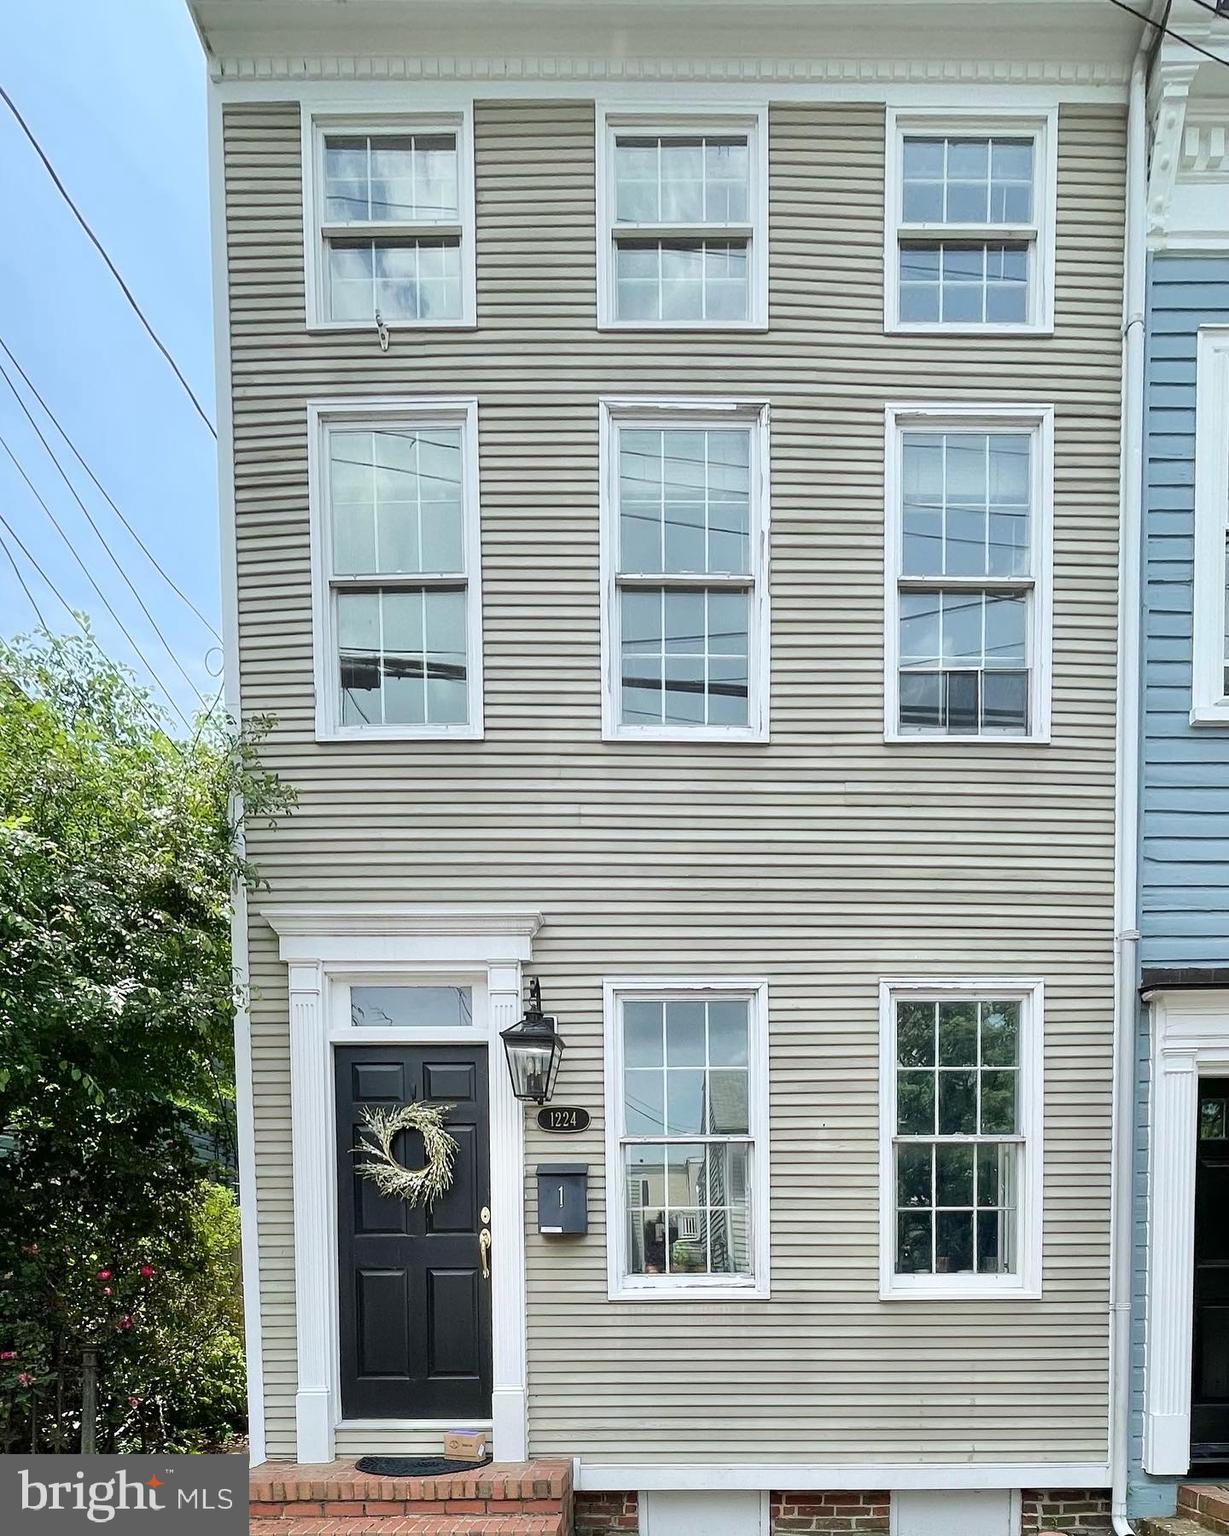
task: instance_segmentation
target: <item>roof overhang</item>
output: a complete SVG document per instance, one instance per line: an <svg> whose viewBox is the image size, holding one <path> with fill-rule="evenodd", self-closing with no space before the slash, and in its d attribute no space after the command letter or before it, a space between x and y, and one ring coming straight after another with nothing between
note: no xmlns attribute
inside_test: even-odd
<svg viewBox="0 0 1229 1536"><path fill-rule="evenodd" d="M653 60L676 65L681 79L692 61L739 61L743 78L775 78L774 62L809 59L867 64L908 61L911 76L931 66L937 78L960 78L961 68L989 64L1003 68L1003 79L1119 83L1126 79L1144 24L1105 0L784 0L439 0L187 0L215 74L329 78L339 60L366 61L361 73L386 74L378 62L403 59L553 60L564 78L600 78L599 61Z"/></svg>

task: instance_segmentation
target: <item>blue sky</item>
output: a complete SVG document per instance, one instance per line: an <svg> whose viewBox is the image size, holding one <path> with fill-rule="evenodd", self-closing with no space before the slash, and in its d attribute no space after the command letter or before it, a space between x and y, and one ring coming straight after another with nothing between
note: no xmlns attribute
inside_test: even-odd
<svg viewBox="0 0 1229 1536"><path fill-rule="evenodd" d="M5 87L206 409L215 421L209 257L205 64L184 0L11 0L0 6L0 83ZM6 209L8 238L0 243L0 334L157 561L216 628L219 624L215 443L6 108L0 101L0 205ZM0 431L151 667L187 715L197 702L1 378ZM30 399L38 423L61 458L102 534L196 689L211 699L219 684L220 652L215 638L155 570ZM152 683L147 670L11 462L0 447L0 511L66 601L89 614L102 648ZM11 636L35 626L32 607L0 549L0 634ZM46 581L12 548L32 593L53 631L73 624Z"/></svg>

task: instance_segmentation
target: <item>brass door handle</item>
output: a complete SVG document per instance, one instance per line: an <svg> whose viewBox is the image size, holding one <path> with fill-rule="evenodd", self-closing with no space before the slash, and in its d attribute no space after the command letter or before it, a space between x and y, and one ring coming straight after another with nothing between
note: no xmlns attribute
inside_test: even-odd
<svg viewBox="0 0 1229 1536"><path fill-rule="evenodd" d="M485 1227L479 1232L479 1241L481 1272L484 1279L489 1280L490 1274L489 1256L492 1243L492 1235L489 1228Z"/></svg>

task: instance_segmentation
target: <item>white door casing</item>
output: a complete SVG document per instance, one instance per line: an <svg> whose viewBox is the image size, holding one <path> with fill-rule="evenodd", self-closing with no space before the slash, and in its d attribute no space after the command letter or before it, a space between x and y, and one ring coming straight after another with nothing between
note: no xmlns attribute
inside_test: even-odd
<svg viewBox="0 0 1229 1536"><path fill-rule="evenodd" d="M1147 1293L1145 1313L1146 1343L1145 1408L1143 1464L1148 1473L1161 1476L1186 1475L1190 1464L1196 1161L1199 1076L1229 1074L1229 990L1176 990L1154 993L1150 999L1152 1023Z"/></svg>
<svg viewBox="0 0 1229 1536"><path fill-rule="evenodd" d="M470 978L484 995L486 1026L463 1037L488 1046L492 1228L495 1235L492 1270L493 1355L492 1440L496 1460L523 1461L527 1454L523 1153L524 1111L512 1092L499 1033L522 1016L521 968L542 921L540 913L519 909L331 906L308 904L264 908L263 915L279 937L281 957L289 967L291 1106L297 1349L296 1454L300 1462L332 1461L340 1414L338 1284L333 1046L340 1041L402 1043L462 1038L455 1032L356 1029L332 1006L335 990L362 979L409 983L443 975Z"/></svg>

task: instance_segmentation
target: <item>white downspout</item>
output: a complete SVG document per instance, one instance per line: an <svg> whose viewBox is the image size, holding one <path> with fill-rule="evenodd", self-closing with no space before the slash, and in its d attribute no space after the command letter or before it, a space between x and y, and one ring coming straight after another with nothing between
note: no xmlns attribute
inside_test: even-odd
<svg viewBox="0 0 1229 1536"><path fill-rule="evenodd" d="M1138 930L1137 926L1141 588L1147 184L1146 83L1149 37L1145 34L1134 64L1129 87L1122 378L1116 807L1114 1086L1112 1127L1110 1441L1112 1523L1117 1536L1134 1536L1126 1515L1130 1425L1132 1262L1133 1145Z"/></svg>

